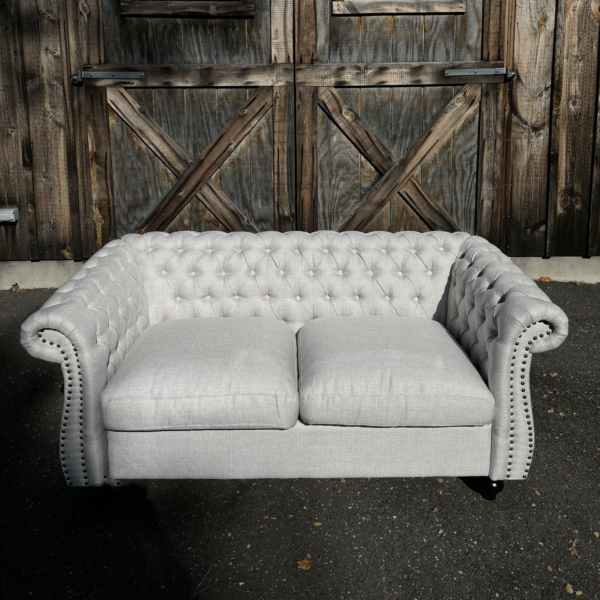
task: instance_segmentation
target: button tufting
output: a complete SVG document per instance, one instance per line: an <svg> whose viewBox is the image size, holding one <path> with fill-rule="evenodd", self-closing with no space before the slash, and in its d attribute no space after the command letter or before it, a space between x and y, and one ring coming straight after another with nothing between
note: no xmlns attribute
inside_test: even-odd
<svg viewBox="0 0 600 600"><path fill-rule="evenodd" d="M400 271L397 272L398 276L403 276L403 273Z"/></svg>
<svg viewBox="0 0 600 600"><path fill-rule="evenodd" d="M314 272L313 271L309 271L309 276L314 276Z"/></svg>
<svg viewBox="0 0 600 600"><path fill-rule="evenodd" d="M221 277L225 277L226 275L227 274L223 271L220 273Z"/></svg>
<svg viewBox="0 0 600 600"><path fill-rule="evenodd" d="M268 294L263 297L266 299L270 299L270 294L269 296Z"/></svg>
<svg viewBox="0 0 600 600"><path fill-rule="evenodd" d="M235 295L234 298L234 299L238 300L236 299L239 299L239 295Z"/></svg>
<svg viewBox="0 0 600 600"><path fill-rule="evenodd" d="M343 270L339 270L338 273L340 275L344 275L344 274Z"/></svg>
<svg viewBox="0 0 600 600"><path fill-rule="evenodd" d="M205 298L206 300L210 300L211 299L210 295L209 295L205 296Z"/></svg>
<svg viewBox="0 0 600 600"><path fill-rule="evenodd" d="M328 253L329 251L329 249L328 248L324 248L323 251L324 253Z"/></svg>
<svg viewBox="0 0 600 600"><path fill-rule="evenodd" d="M390 297L386 295L385 298L386 301L389 301L390 299Z"/></svg>
<svg viewBox="0 0 600 600"><path fill-rule="evenodd" d="M432 275L432 271L430 270L431 271L427 271L427 275L431 276Z"/></svg>
<svg viewBox="0 0 600 600"><path fill-rule="evenodd" d="M163 276L167 274L167 272L163 270L161 273Z"/></svg>
<svg viewBox="0 0 600 600"><path fill-rule="evenodd" d="M267 253L269 253L272 251L270 250L272 249L269 248L265 249L266 254Z"/></svg>
<svg viewBox="0 0 600 600"><path fill-rule="evenodd" d="M328 295L325 296L326 299L330 299L330 296Z"/></svg>
<svg viewBox="0 0 600 600"><path fill-rule="evenodd" d="M373 275L373 271L369 270L368 273L369 276L372 276Z"/></svg>
<svg viewBox="0 0 600 600"><path fill-rule="evenodd" d="M417 297L414 297L414 301L417 302L419 301L419 297L415 296Z"/></svg>
<svg viewBox="0 0 600 600"><path fill-rule="evenodd" d="M212 248L209 248L205 251L210 254L213 252Z"/></svg>
<svg viewBox="0 0 600 600"><path fill-rule="evenodd" d="M357 250L353 248L351 249L352 253L355 253L356 255L357 251Z"/></svg>
<svg viewBox="0 0 600 600"><path fill-rule="evenodd" d="M296 300L299 301L301 300L301 297L300 296L296 296Z"/></svg>
<svg viewBox="0 0 600 600"><path fill-rule="evenodd" d="M195 276L195 272L191 271L193 272L190 272L190 274L193 278Z"/></svg>
<svg viewBox="0 0 600 600"><path fill-rule="evenodd" d="M283 276L284 275L284 271L282 270L280 270L279 273L279 275Z"/></svg>
<svg viewBox="0 0 600 600"><path fill-rule="evenodd" d="M253 277L255 275L255 271L251 270L253 271L250 271L250 273Z"/></svg>
<svg viewBox="0 0 600 600"><path fill-rule="evenodd" d="M381 252L384 254L388 253L387 252L387 250L385 249L381 249Z"/></svg>

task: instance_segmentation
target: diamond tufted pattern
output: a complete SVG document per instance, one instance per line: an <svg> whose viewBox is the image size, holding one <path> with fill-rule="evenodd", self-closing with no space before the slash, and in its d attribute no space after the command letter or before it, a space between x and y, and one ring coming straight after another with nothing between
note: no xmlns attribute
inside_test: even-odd
<svg viewBox="0 0 600 600"><path fill-rule="evenodd" d="M179 232L171 235L161 232L124 236L123 241L129 245L142 272L148 303L149 324L154 324L168 319L224 316L275 317L289 324L295 331L310 319L335 316L376 316L393 315L432 318L444 323L446 312L445 301L448 278L460 247L469 234L437 232L423 234L408 232L394 234L383 232L370 233L321 231L316 233L292 232L287 233L265 232L260 234L211 232L207 233Z"/></svg>

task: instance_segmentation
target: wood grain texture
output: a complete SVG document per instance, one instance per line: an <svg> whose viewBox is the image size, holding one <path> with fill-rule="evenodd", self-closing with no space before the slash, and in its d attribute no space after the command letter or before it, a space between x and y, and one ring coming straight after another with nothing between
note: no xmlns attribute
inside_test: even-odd
<svg viewBox="0 0 600 600"><path fill-rule="evenodd" d="M296 0L295 3L295 41L296 63L301 64L311 64L316 62L317 40L317 0Z"/></svg>
<svg viewBox="0 0 600 600"><path fill-rule="evenodd" d="M254 16L255 12L254 2L238 1L201 0L169 1L153 0L149 1L141 0L125 0L120 2L120 14L124 17L170 17L221 18L225 17L240 18L249 18Z"/></svg>
<svg viewBox="0 0 600 600"><path fill-rule="evenodd" d="M142 71L146 74L144 79L87 79L84 85L102 87L138 87L143 88L176 87L250 87L289 85L293 84L293 66L285 64L222 64L202 65L178 64L148 64L126 65L111 64L94 67L88 66L85 70L95 72L113 72Z"/></svg>
<svg viewBox="0 0 600 600"><path fill-rule="evenodd" d="M384 124L390 122L387 114L380 120L379 135L375 133L340 95L338 91L331 88L319 88L319 104L330 118L348 138L378 173L384 174L393 167L397 160L395 156L380 139L385 132ZM431 228L448 231L454 231L459 230L459 226L420 184L414 175L400 191L403 198L408 199L411 209L422 216L424 222ZM390 227L389 214L382 214L378 224L387 231ZM376 177L370 177L364 189L361 182L361 197L363 190L368 193L375 183ZM367 227L373 227L372 221ZM391 102L384 102L389 106Z"/></svg>
<svg viewBox="0 0 600 600"><path fill-rule="evenodd" d="M162 127L149 114L150 107L143 107L125 90L110 87L108 101L111 107L144 143L173 174L175 178L167 178L162 172L155 176L155 184L160 191L167 184L166 192L194 161L186 153L170 135L174 135L180 139L186 138L188 127L185 119L180 119L181 113L175 109L178 105L183 106L185 90L159 90L150 92L156 117L160 119ZM249 218L245 216L213 182L210 181L196 193L197 200L203 203L219 222L230 231L246 230L256 232L257 228ZM184 208L168 228L169 232L191 228L191 209ZM173 96L174 91L181 96L179 103Z"/></svg>
<svg viewBox="0 0 600 600"><path fill-rule="evenodd" d="M590 202L591 202L590 213L589 233L587 255L592 256L600 255L600 91L599 89L597 100L597 107L595 137L595 146L593 160L593 175Z"/></svg>
<svg viewBox="0 0 600 600"><path fill-rule="evenodd" d="M504 66L502 62L460 61L446 61L440 62L386 63L372 64L368 63L313 65L296 65L296 86L355 87L398 86L413 86L456 85L470 83L485 83L502 82L504 77L494 75L481 77L454 77L450 80L443 72L447 69L473 69L486 67L493 68L500 68Z"/></svg>
<svg viewBox="0 0 600 600"><path fill-rule="evenodd" d="M24 0L19 3L22 29L28 33L23 39L24 68L27 92L29 125L32 143L34 197L44 200L36 202L36 209L39 259L80 258L82 254L80 237L75 146L72 134L73 128L73 118L70 101L69 60L68 51L66 6L57 0Z"/></svg>
<svg viewBox="0 0 600 600"><path fill-rule="evenodd" d="M547 187L552 64L552 52L554 37L554 0L532 0L528 3L516 3L516 20L513 69L518 73L518 78L513 84L510 147L511 168L508 183L510 195L510 220L506 251L512 256L544 255L547 218Z"/></svg>
<svg viewBox="0 0 600 600"><path fill-rule="evenodd" d="M294 30L293 26L294 6L293 0L271 0L271 62L275 64L282 63L293 63L293 50Z"/></svg>
<svg viewBox="0 0 600 600"><path fill-rule="evenodd" d="M293 210L293 198L294 188L292 176L295 165L292 159L294 145L292 119L292 107L293 90L292 86L273 88L273 181L275 212L275 230L284 232L292 229L294 219Z"/></svg>
<svg viewBox="0 0 600 600"><path fill-rule="evenodd" d="M406 183L410 178L412 174L452 133L478 106L480 98L481 85L470 84L463 87L460 91L442 111L435 120L423 133L413 145L386 173L373 189L338 227L339 231L356 229L360 230L367 225L372 218Z"/></svg>
<svg viewBox="0 0 600 600"><path fill-rule="evenodd" d="M372 15L395 14L430 14L439 13L443 14L452 13L465 13L465 0L334 0L332 3L332 15Z"/></svg>
<svg viewBox="0 0 600 600"><path fill-rule="evenodd" d="M586 238L589 220L596 99L598 59L598 45L600 14L600 2L596 0L578 0L567 4L567 10L565 18L561 105L558 128L552 132L559 137L557 180L550 179L550 187L556 186L556 190L550 193L551 201L549 208L548 254L583 256L587 253Z"/></svg>
<svg viewBox="0 0 600 600"><path fill-rule="evenodd" d="M206 182L232 153L257 124L271 106L272 102L272 91L268 88L259 88L251 97L237 114L228 124L205 152L187 170L163 199L157 209L145 219L139 229L143 232L158 230L163 230Z"/></svg>
<svg viewBox="0 0 600 600"><path fill-rule="evenodd" d="M0 260L34 260L38 259L36 216L32 174L32 152L29 125L26 93L22 76L24 70L18 0L10 0L0 4L0 29L3 33L0 48L0 134L1 138L0 153L0 208L19 208L19 220L14 224L3 223L0 227Z"/></svg>
<svg viewBox="0 0 600 600"><path fill-rule="evenodd" d="M504 55L504 31L503 24L505 20L505 0L484 0L483 5L483 25L482 48L482 56L483 60L502 60Z"/></svg>
<svg viewBox="0 0 600 600"><path fill-rule="evenodd" d="M316 189L317 166L316 161L317 155L315 145L315 136L317 101L317 88L296 88L296 201L296 229L303 231L311 231L315 230L314 204Z"/></svg>

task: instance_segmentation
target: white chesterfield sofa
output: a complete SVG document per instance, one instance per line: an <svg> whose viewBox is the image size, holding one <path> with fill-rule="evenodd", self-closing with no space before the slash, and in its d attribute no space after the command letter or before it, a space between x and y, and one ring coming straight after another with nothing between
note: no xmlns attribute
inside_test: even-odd
<svg viewBox="0 0 600 600"><path fill-rule="evenodd" d="M22 325L21 342L31 355L61 364L65 385L59 452L66 481L73 486L120 485L122 479L291 478L452 476L480 478L484 497L493 498L505 481L526 479L532 461L534 434L529 378L532 354L558 347L568 334L568 318L510 259L484 239L464 233L340 233L324 231L254 234L221 232L130 235L107 244Z"/></svg>

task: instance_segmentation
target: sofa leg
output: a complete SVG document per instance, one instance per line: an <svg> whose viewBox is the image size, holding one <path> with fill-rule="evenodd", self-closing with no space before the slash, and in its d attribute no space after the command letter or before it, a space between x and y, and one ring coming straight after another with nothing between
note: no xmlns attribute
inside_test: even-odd
<svg viewBox="0 0 600 600"><path fill-rule="evenodd" d="M462 479L467 486L481 495L486 500L494 501L496 497L504 488L504 481L496 481L492 480L488 477L464 477Z"/></svg>

